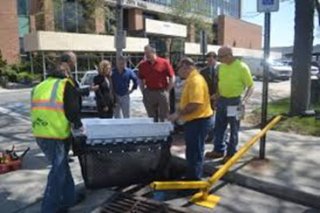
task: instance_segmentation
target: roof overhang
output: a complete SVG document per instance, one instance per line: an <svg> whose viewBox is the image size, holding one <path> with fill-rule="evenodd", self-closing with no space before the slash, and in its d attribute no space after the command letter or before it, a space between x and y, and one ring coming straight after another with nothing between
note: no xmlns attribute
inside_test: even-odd
<svg viewBox="0 0 320 213"><path fill-rule="evenodd" d="M58 32L44 31L37 31L24 36L24 48L26 52L43 51L65 51L88 52L116 52L115 45L114 36L108 35L87 34L73 33ZM126 37L126 48L122 51L127 52L144 52L144 48L150 41L146 38Z"/></svg>

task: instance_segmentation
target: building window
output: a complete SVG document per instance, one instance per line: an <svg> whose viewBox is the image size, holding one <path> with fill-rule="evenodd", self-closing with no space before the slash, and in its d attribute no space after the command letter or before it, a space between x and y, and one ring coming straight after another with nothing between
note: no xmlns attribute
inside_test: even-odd
<svg viewBox="0 0 320 213"><path fill-rule="evenodd" d="M22 38L23 38L24 35L29 33L30 23L29 24L29 19L28 14L29 16L28 5L28 0L18 0L17 3L18 21L19 33L19 37Z"/></svg>
<svg viewBox="0 0 320 213"><path fill-rule="evenodd" d="M95 31L95 25L90 13L94 13L95 9L91 5L82 3L80 0L56 0L55 3L55 28L57 31L70 32L87 33Z"/></svg>
<svg viewBox="0 0 320 213"><path fill-rule="evenodd" d="M21 16L21 15L26 16L29 14L28 11L28 0L19 0L17 1L18 5L17 4L18 8L18 15Z"/></svg>

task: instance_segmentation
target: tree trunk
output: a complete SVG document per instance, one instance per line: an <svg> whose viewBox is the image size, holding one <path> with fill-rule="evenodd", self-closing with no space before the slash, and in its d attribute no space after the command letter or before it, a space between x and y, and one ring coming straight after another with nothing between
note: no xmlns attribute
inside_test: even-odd
<svg viewBox="0 0 320 213"><path fill-rule="evenodd" d="M295 36L294 40L293 61L293 69L291 87L291 98L290 111L291 115L299 115L304 113L308 109L310 100L310 69L312 53L313 45L314 14L315 6L315 0L295 0Z"/></svg>

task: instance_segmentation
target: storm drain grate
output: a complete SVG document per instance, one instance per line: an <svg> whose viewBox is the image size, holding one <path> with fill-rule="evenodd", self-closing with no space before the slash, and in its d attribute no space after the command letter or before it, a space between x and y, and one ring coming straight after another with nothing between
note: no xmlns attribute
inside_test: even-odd
<svg viewBox="0 0 320 213"><path fill-rule="evenodd" d="M166 204L160 202L145 198L141 197L134 197L127 194L121 193L119 193L101 206L100 211L102 213L186 213L191 211L189 210L184 210L180 208L176 208L170 207Z"/></svg>

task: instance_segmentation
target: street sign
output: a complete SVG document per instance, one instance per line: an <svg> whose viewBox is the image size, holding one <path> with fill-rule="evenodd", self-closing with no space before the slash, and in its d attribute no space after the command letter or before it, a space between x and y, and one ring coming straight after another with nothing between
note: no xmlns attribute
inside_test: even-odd
<svg viewBox="0 0 320 213"><path fill-rule="evenodd" d="M260 12L274 12L279 10L279 0L257 0L257 11Z"/></svg>
<svg viewBox="0 0 320 213"><path fill-rule="evenodd" d="M126 31L120 31L118 32L117 32L115 36L115 40L114 47L117 49L125 49L126 47L126 33L127 35Z"/></svg>

